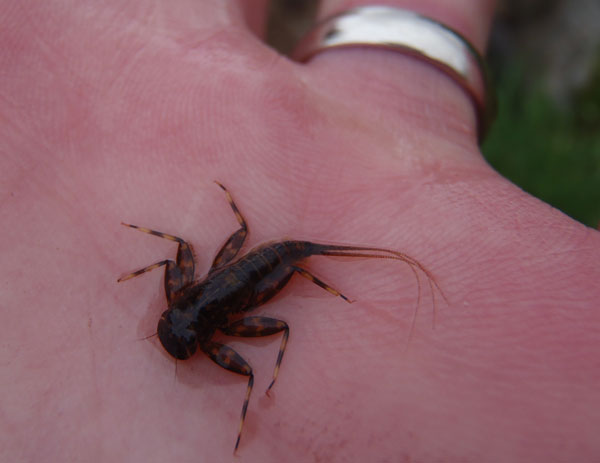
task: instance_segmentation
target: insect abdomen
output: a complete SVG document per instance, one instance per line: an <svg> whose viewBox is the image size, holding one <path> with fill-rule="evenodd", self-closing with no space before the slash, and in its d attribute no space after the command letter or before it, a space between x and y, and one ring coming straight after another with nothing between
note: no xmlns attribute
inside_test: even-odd
<svg viewBox="0 0 600 463"><path fill-rule="evenodd" d="M260 278L268 276L279 267L293 265L302 259L310 255L307 251L310 244L300 241L282 241L280 242L270 243L254 249L238 262L245 269L250 272L254 271Z"/></svg>
<svg viewBox="0 0 600 463"><path fill-rule="evenodd" d="M244 306L241 310L247 310L262 304L269 300L285 286L294 272L294 265L306 256L307 245L300 241L283 241L264 245L251 251L244 257L232 265L230 269L238 280L243 281L253 288L252 293Z"/></svg>

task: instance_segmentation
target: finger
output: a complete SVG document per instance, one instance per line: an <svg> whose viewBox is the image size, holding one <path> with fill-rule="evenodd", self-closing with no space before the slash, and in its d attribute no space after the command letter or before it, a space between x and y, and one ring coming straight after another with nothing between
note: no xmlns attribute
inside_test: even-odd
<svg viewBox="0 0 600 463"><path fill-rule="evenodd" d="M402 119L404 133L394 132L405 140L422 139L424 134L431 140L427 148L440 148L433 142L450 140L462 146L477 147L477 113L471 97L453 78L421 59L412 57L404 53L380 48L355 46L342 48L325 48L311 58L308 65L315 80L312 85L319 88L343 101L347 108L362 113L371 119L383 120L392 129ZM462 0L453 3L437 0L421 1L386 1L389 6L397 6L421 13L456 30L479 47L483 48L491 20L493 0ZM344 12L353 7L369 5L366 0L324 0L319 17L324 18L334 13Z"/></svg>
<svg viewBox="0 0 600 463"><path fill-rule="evenodd" d="M260 38L264 38L266 34L266 26L268 14L268 8L269 0L238 0L237 4L245 20L247 28Z"/></svg>
<svg viewBox="0 0 600 463"><path fill-rule="evenodd" d="M379 5L386 5L410 10L425 15L445 24L460 33L470 41L480 53L484 52L491 25L496 0L454 0L450 2L443 0L388 0L375 2ZM372 0L322 0L319 18L322 19L358 6L367 6L375 4Z"/></svg>

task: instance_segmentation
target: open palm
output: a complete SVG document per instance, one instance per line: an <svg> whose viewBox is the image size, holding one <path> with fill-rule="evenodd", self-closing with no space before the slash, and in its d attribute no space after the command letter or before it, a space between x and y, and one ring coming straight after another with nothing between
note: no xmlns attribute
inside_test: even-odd
<svg viewBox="0 0 600 463"><path fill-rule="evenodd" d="M198 278L206 272L219 247L238 226L215 180L227 185L251 229L246 248L267 240L288 237L322 242L388 247L419 259L432 273L449 301L432 294L422 277L417 323L407 346L419 285L410 268L398 262L323 258L308 260L307 268L356 302L351 305L296 276L278 297L255 312L286 320L291 336L277 384L266 398L280 338L241 340L222 337L250 362L257 376L239 452L246 461L559 461L567 455L583 460L600 453L595 434L600 425L599 311L600 235L526 194L496 174L478 154L471 103L451 80L413 59L388 52L353 50L323 53L305 66L276 55L254 35L238 3L161 5L139 2L26 7L19 2L8 2L2 25L0 159L2 206L2 352L1 461L225 461L231 457L247 380L221 369L201 354L175 364L152 335L166 304L161 269L117 285L117 277L176 254L175 244L119 226L121 220L180 236L195 245Z"/></svg>

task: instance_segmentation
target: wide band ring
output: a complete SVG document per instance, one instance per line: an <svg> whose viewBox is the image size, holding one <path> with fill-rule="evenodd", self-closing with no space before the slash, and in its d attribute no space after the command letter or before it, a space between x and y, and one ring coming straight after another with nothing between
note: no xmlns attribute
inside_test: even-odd
<svg viewBox="0 0 600 463"><path fill-rule="evenodd" d="M481 143L493 121L496 110L496 101L485 64L480 54L462 35L439 22L411 11L385 6L366 6L352 9L327 19L317 25L301 40L292 56L296 60L302 62L307 61L316 54L331 48L346 47L374 47L383 48L414 56L433 65L448 75L466 91L475 105L478 123L478 138Z"/></svg>

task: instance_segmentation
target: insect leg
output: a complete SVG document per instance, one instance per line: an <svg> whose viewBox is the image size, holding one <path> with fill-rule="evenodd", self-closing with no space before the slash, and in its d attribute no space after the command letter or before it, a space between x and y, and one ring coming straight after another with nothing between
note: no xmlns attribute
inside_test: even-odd
<svg viewBox="0 0 600 463"><path fill-rule="evenodd" d="M249 377L246 393L242 409L237 439L235 445L234 454L239 445L242 430L245 419L250 396L253 386L254 378L252 369L248 363L234 350L229 346L215 342L209 341L201 345L201 348L215 363L229 371Z"/></svg>
<svg viewBox="0 0 600 463"><path fill-rule="evenodd" d="M227 335L243 337L258 337L267 336L284 331L275 367L272 380L266 391L267 396L273 386L278 375L279 370L286 347L289 336L289 327L286 322L272 318L260 316L251 316L236 321L221 329L222 332Z"/></svg>
<svg viewBox="0 0 600 463"><path fill-rule="evenodd" d="M336 296L338 296L350 303L353 302L344 295L321 280L316 277L306 270L300 267L294 266L293 269L298 273L312 282Z"/></svg>
<svg viewBox="0 0 600 463"><path fill-rule="evenodd" d="M174 262L170 260L164 260L148 266L126 275L122 277L117 280L118 282L122 282L138 276L142 274L164 265L168 265L169 263L173 263L174 265Z"/></svg>
<svg viewBox="0 0 600 463"><path fill-rule="evenodd" d="M223 185L218 182L214 182L225 191L226 197L232 209L241 228L232 234L216 255L209 272L210 273L231 261L238 253L242 247L248 232L248 227L243 217L234 202L230 193Z"/></svg>
<svg viewBox="0 0 600 463"><path fill-rule="evenodd" d="M176 261L168 260L164 260L139 270L123 277L118 280L119 282L124 281L142 274L166 264L164 283L167 299L170 303L173 294L184 286L192 282L194 278L195 264L192 247L189 243L178 237L153 230L124 223L122 225L156 236L173 241L178 242L178 247Z"/></svg>

